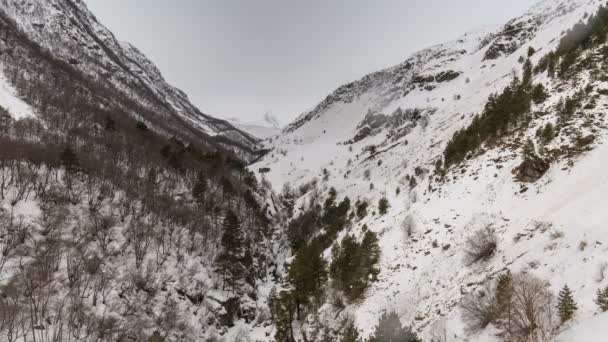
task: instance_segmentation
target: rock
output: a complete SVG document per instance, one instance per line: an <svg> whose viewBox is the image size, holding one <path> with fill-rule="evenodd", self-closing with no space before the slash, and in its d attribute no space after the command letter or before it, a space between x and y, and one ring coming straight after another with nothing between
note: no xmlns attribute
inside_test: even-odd
<svg viewBox="0 0 608 342"><path fill-rule="evenodd" d="M585 147L591 144L595 141L595 135L591 134L584 137L577 139L577 145L580 147Z"/></svg>
<svg viewBox="0 0 608 342"><path fill-rule="evenodd" d="M533 183L539 179L547 172L550 167L550 163L546 160L535 156L532 157L527 157L518 167L514 169L515 177L518 181L529 183Z"/></svg>

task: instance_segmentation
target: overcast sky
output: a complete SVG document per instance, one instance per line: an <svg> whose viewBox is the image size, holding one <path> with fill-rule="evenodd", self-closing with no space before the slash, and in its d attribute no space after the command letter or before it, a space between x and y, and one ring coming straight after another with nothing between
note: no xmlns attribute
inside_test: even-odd
<svg viewBox="0 0 608 342"><path fill-rule="evenodd" d="M371 72L400 63L417 50L458 37L467 31L485 25L499 25L522 13L537 0L292 0L84 0L101 22L112 30L118 39L131 42L156 63L169 82L185 91L193 102L205 113L224 118L236 117L249 122L260 119L266 111L272 111L283 123L287 123L300 113L313 107L339 85L355 80Z"/></svg>

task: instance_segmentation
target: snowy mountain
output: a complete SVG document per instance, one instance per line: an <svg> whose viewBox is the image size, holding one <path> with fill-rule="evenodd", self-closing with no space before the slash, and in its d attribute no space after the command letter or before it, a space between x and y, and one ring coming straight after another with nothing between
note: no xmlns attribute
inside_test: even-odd
<svg viewBox="0 0 608 342"><path fill-rule="evenodd" d="M374 213L354 222L338 235L337 243L350 233L360 240L367 228L379 234L381 253L379 278L366 292L362 300L342 308L327 302L296 325L296 334L308 331L324 319L331 328L339 330L343 320L351 315L366 337L384 311L396 311L404 325L410 325L427 340L452 341L498 341L503 334L494 326L472 332L466 329L460 304L468 296L478 295L484 283L508 269L513 273L530 275L550 284L547 291L556 295L566 283L572 290L579 308L574 322L556 326L552 336L592 317L599 311L593 300L598 289L608 285L604 275L606 246L608 242L605 192L608 185L605 173L608 148L603 142L607 134L605 110L608 106L604 58L605 38L592 38L591 27L601 28L601 15L593 17L592 24L585 25L603 2L595 0L545 0L498 29L485 29L467 33L456 40L417 52L400 64L342 86L266 143L271 152L251 167L276 188L296 189L293 219L306 212L333 187L339 196L369 203ZM490 125L494 106L507 97L530 103L529 109L454 162L449 161L446 147L454 147L462 130L480 124L474 117L482 113L481 123ZM489 226L497 237L496 249L489 260L472 264L464 261L469 237ZM542 93L533 101L510 95L518 88L526 95L526 82ZM379 214L377 205L382 197L391 204L386 215ZM323 254L327 262L333 261L329 248ZM535 70L526 76L525 67L529 65ZM575 341L570 337L563 337L558 341ZM501 119L512 114L504 111Z"/></svg>
<svg viewBox="0 0 608 342"><path fill-rule="evenodd" d="M100 23L81 0L1 0L0 14L14 22L19 30L25 34L25 39L39 45L50 52L53 57L67 63L93 80L124 94L154 114L145 115L140 111L131 113L169 135L177 135L186 140L191 140L195 135L218 143L249 159L255 158L258 154L256 150L257 139L226 122L203 113L190 102L186 94L167 83L155 65L135 47L128 43L118 41L112 33Z"/></svg>
<svg viewBox="0 0 608 342"><path fill-rule="evenodd" d="M281 130L282 126L278 119L270 112L267 112L260 120L252 121L244 121L238 118L231 118L226 121L228 121L241 130L250 134L255 137L260 139L264 139L278 134Z"/></svg>

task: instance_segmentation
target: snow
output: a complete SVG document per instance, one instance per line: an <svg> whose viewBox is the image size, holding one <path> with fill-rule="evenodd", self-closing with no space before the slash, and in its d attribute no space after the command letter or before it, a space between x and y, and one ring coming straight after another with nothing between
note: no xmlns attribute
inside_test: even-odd
<svg viewBox="0 0 608 342"><path fill-rule="evenodd" d="M595 314L597 309L593 301L597 288L608 285L598 274L601 265L607 262L608 242L606 199L608 188L608 146L603 145L607 132L602 130L592 151L575 158L571 164L566 161L555 163L542 179L522 192L522 185L514 180L512 170L522 162L517 150L491 150L467 164L466 171L444 184L432 184L436 191L429 191L429 174L411 191L405 176L414 174L415 167L433 170L433 164L455 131L465 126L473 116L481 111L489 95L502 89L512 81L513 70L521 70L520 56L526 56L529 45L541 50L531 57L534 62L557 45L562 33L598 7L601 2L593 0L560 1L548 0L540 3L514 22L530 23L540 21L535 34L511 55L484 61L485 48L479 48L480 41L488 35L487 29L472 32L454 41L416 53L405 63L369 76L346 88L342 87L314 110L301 116L302 124L292 125L267 144L274 151L250 168L271 168L264 177L278 190L287 182L295 188L316 178L321 179L323 168L330 173L328 181L320 181L321 194L334 186L340 197L368 200L373 210L381 197L386 196L392 206L386 216L370 215L350 228L350 233L360 234L363 224L379 234L382 252L380 280L370 288L362 302L350 306L343 313L353 313L359 328L368 335L384 310L396 310L405 325L413 325L425 338L430 335L432 325L443 317L447 318L447 328L454 341L497 341L495 333L488 330L474 336L466 332L456 306L460 299L493 274L507 268L514 272L526 272L548 281L555 295L565 283L572 289L579 306L577 320L584 322ZM349 145L344 143L355 136L358 125L369 111L389 115L399 108L430 108L436 110L428 119L428 125L417 124L407 135L394 141L388 139L386 131ZM469 267L463 262L463 246L470 233L491 224L500 236L498 253L490 261ZM402 90L408 86L401 78L410 79L415 75L434 75L447 70L461 71L461 75L452 81L437 83L432 91L416 88L403 95ZM541 108L547 110L562 97L572 93L574 89L562 89ZM409 217L416 225L413 237L405 236L401 224ZM370 158L364 147L376 144L379 155ZM551 80L540 74L535 80L552 89ZM598 113L600 126L606 126L606 116ZM308 204L306 196L298 201L296 208ZM608 104L603 96L597 106L598 110ZM546 115L538 124L553 120L553 115ZM365 170L371 170L371 180L364 179Z"/></svg>
<svg viewBox="0 0 608 342"><path fill-rule="evenodd" d="M22 119L28 117L32 117L34 112L31 106L24 101L19 98L16 91L12 85L10 85L3 73L0 72L0 106L7 110L11 116L15 119ZM0 70L2 70L2 66L0 64Z"/></svg>
<svg viewBox="0 0 608 342"><path fill-rule="evenodd" d="M608 336L608 314L601 314L585 321L575 326L569 331L565 332L556 339L556 342L577 342L581 341L588 342L601 342L606 341L606 336Z"/></svg>

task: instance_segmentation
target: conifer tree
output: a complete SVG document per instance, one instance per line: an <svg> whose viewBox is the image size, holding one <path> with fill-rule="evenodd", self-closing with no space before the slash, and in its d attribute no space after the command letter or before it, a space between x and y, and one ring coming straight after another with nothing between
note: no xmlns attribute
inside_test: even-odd
<svg viewBox="0 0 608 342"><path fill-rule="evenodd" d="M323 250L318 240L313 240L311 243L301 248L300 249L289 268L288 275L289 280L294 288L294 296L299 319L300 307L301 304L306 304L311 296L317 297L320 295L323 285L327 279L327 263L321 254Z"/></svg>
<svg viewBox="0 0 608 342"><path fill-rule="evenodd" d="M378 208L379 212L380 215L384 215L386 214L389 207L389 203L387 199L384 197L379 200Z"/></svg>
<svg viewBox="0 0 608 342"><path fill-rule="evenodd" d="M603 312L604 312L608 311L608 287L607 287L603 289L598 289L596 297L595 302L600 308Z"/></svg>
<svg viewBox="0 0 608 342"><path fill-rule="evenodd" d="M80 165L78 158L76 154L70 146L66 146L62 152L60 156L60 160L65 169L66 173L73 174L79 171Z"/></svg>
<svg viewBox="0 0 608 342"><path fill-rule="evenodd" d="M362 340L359 334L359 332L355 326L353 322L349 322L345 328L341 338L340 342L362 342Z"/></svg>
<svg viewBox="0 0 608 342"><path fill-rule="evenodd" d="M364 236L361 244L361 248L363 252L362 259L362 266L361 266L363 274L366 278L370 278L372 280L376 280L378 275L380 271L377 267L377 263L379 262L381 252L378 243L378 239L376 234L368 230Z"/></svg>
<svg viewBox="0 0 608 342"><path fill-rule="evenodd" d="M413 331L409 328L404 328L395 312L385 313L381 316L373 334L367 342L422 342Z"/></svg>
<svg viewBox="0 0 608 342"><path fill-rule="evenodd" d="M207 180L205 177L204 173L200 171L197 176L197 178L192 190L192 196L199 206L203 207L205 202L205 196L207 189Z"/></svg>
<svg viewBox="0 0 608 342"><path fill-rule="evenodd" d="M227 284L228 287L234 289L238 282L243 277L243 267L242 263L243 253L243 237L238 218L230 209L226 214L223 224L224 232L221 241L222 251L218 257L217 261L220 271L224 277L224 290Z"/></svg>
<svg viewBox="0 0 608 342"><path fill-rule="evenodd" d="M558 312L562 323L563 323L572 318L577 309L577 306L573 298L572 293L568 286L566 284L562 289L559 294L558 303Z"/></svg>

